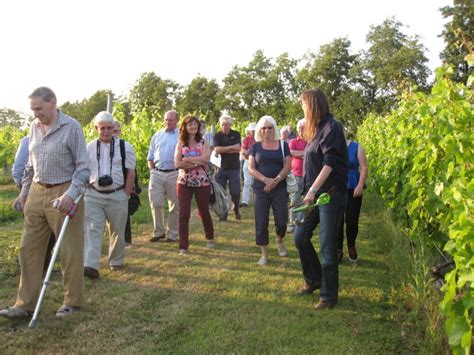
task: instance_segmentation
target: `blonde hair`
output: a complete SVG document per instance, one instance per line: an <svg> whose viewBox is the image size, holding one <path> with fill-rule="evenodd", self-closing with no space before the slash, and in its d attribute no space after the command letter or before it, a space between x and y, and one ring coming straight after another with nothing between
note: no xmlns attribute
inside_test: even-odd
<svg viewBox="0 0 474 355"><path fill-rule="evenodd" d="M278 127L274 118L270 116L266 115L266 116L261 117L257 123L255 131L255 139L257 142L261 142L263 137L262 138L261 129L265 123L270 123L273 127L274 135L274 139L279 141L280 137L280 133Z"/></svg>

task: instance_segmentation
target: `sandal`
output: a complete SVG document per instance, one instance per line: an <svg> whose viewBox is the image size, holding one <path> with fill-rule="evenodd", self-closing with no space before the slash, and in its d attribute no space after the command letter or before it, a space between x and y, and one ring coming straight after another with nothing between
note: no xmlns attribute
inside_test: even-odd
<svg viewBox="0 0 474 355"><path fill-rule="evenodd" d="M79 310L81 308L67 305L62 305L58 310L56 314L57 317L64 317L70 315L75 312Z"/></svg>

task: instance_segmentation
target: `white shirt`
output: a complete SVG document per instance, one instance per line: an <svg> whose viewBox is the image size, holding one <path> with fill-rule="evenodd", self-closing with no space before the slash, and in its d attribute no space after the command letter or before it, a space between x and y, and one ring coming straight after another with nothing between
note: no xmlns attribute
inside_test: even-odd
<svg viewBox="0 0 474 355"><path fill-rule="evenodd" d="M87 145L88 161L91 173L89 182L98 190L109 190L119 188L125 184L122 167L122 160L120 150L120 139L114 137L114 153L112 161L112 173L110 173L110 162L111 164L110 152L111 144L100 142L99 146L100 148L100 172L99 170L99 166L97 158L97 139L91 142ZM135 169L136 161L133 148L129 143L125 141L125 167L132 170ZM113 180L113 184L108 186L100 187L98 184L99 177L104 175L111 175Z"/></svg>

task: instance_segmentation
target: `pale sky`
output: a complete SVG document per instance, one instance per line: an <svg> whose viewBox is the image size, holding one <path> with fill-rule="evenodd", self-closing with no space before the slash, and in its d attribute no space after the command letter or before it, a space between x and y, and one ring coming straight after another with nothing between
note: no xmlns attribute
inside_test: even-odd
<svg viewBox="0 0 474 355"><path fill-rule="evenodd" d="M59 104L88 98L98 90L110 89L117 95L126 95L142 73L152 71L163 79L171 79L185 86L199 74L220 83L234 65L246 66L258 49L263 50L266 57L274 58L288 51L290 58L299 59L309 50L316 53L320 46L340 37L347 37L352 43L351 48L354 52L366 47L365 38L371 25L380 25L385 19L393 16L406 26L401 31L408 35L420 35L422 44L427 48L428 65L432 71L440 65L439 54L444 47L443 39L438 37L442 32L444 22L438 9L443 6L452 5L452 0L326 0L219 0L5 0L0 2L0 106L30 113L28 96L37 86L48 86L56 92Z"/></svg>

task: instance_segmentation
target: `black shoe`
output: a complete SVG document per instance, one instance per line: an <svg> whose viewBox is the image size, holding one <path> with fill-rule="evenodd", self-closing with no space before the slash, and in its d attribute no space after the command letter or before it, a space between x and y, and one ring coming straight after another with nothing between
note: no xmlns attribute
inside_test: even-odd
<svg viewBox="0 0 474 355"><path fill-rule="evenodd" d="M85 276L91 279L96 279L100 277L99 271L93 268L89 267L84 267L84 276Z"/></svg>
<svg viewBox="0 0 474 355"><path fill-rule="evenodd" d="M356 263L358 259L358 256L357 251L355 246L349 246L348 249L349 259L351 262L352 263Z"/></svg>
<svg viewBox="0 0 474 355"><path fill-rule="evenodd" d="M160 240L165 238L165 235L164 235L157 237L153 237L149 239L149 242L156 242L160 241Z"/></svg>
<svg viewBox="0 0 474 355"><path fill-rule="evenodd" d="M235 219L237 220L241 220L241 216L239 212L237 210L235 213Z"/></svg>
<svg viewBox="0 0 474 355"><path fill-rule="evenodd" d="M239 207L247 207L250 206L246 203L240 203Z"/></svg>
<svg viewBox="0 0 474 355"><path fill-rule="evenodd" d="M219 217L219 221L227 221L227 217Z"/></svg>
<svg viewBox="0 0 474 355"><path fill-rule="evenodd" d="M321 310L332 309L336 304L337 303L333 303L326 301L320 300L318 304L316 304L315 309L317 311Z"/></svg>
<svg viewBox="0 0 474 355"><path fill-rule="evenodd" d="M308 295L312 294L315 290L320 289L320 285L318 284L314 285L306 285L306 286L301 288L298 292L298 294L303 296L304 295Z"/></svg>

